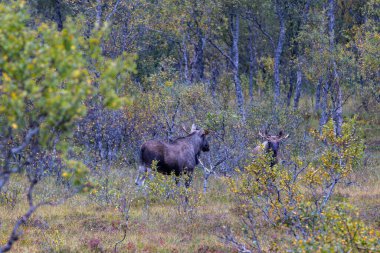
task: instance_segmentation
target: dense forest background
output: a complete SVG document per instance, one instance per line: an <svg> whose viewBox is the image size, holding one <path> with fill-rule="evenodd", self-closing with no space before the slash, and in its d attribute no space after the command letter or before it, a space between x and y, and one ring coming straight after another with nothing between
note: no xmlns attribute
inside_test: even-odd
<svg viewBox="0 0 380 253"><path fill-rule="evenodd" d="M225 0L113 0L45 0L3 1L0 7L0 253L14 248L17 252L102 252L106 251L135 252L375 252L379 250L380 164L380 33L380 2L376 0L267 0L261 1ZM192 187L175 186L170 178L158 175L143 189L134 186L140 146L148 139L157 139L170 142L185 134L193 123L210 131L210 152L204 153ZM290 136L280 144L281 162L272 168L265 153L255 157L252 150L264 140L259 136L266 130L275 135L281 130Z"/></svg>

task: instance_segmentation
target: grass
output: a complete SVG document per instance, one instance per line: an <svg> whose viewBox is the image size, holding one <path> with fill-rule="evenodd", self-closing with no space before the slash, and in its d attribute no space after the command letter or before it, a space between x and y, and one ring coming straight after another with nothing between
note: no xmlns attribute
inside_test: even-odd
<svg viewBox="0 0 380 253"><path fill-rule="evenodd" d="M365 126L364 130L366 135L366 148L363 166L356 171L355 172L352 177L352 184L340 186L337 190L337 194L343 195L348 202L359 208L360 216L363 220L373 225L378 229L380 229L380 126L374 121Z"/></svg>
<svg viewBox="0 0 380 253"><path fill-rule="evenodd" d="M196 215L191 219L184 217L178 212L175 204L152 203L147 211L142 203L136 202L131 207L129 224L125 240L118 247L118 252L233 252L233 248L223 243L219 238L222 226L228 225L239 231L238 219L234 213L232 204L227 196L221 197L218 192L223 184L222 180L214 178L209 191L204 197L204 201L197 209ZM24 234L19 241L14 245L13 252L113 252L114 244L123 237L123 232L120 226L123 222L123 216L114 205L100 205L89 199L88 195L76 195L58 207L42 207L35 213L24 228ZM361 217L366 221L373 224L376 228L380 229L380 184L374 184L373 180L364 181L348 186L340 186L337 190L337 197L342 198L359 208ZM1 221L0 234L0 244L5 242L14 223L27 209L25 202L20 201L13 207L0 205L0 217ZM198 180L197 187L201 186Z"/></svg>
<svg viewBox="0 0 380 253"><path fill-rule="evenodd" d="M197 212L191 220L177 212L177 206L173 204L151 203L148 212L143 204L136 202L131 207L129 224L125 241L118 246L119 252L231 252L232 248L225 245L218 238L218 231L222 226L234 222L235 217L232 217L229 211L231 207L229 201L220 201L220 198L210 197L213 201L206 201L197 208ZM24 228L24 234L14 246L13 252L112 252L115 244L123 237L123 232L119 225L123 223L123 218L119 210L112 205L108 206L100 206L89 199L88 195L77 195L60 206L54 207L41 207L32 217ZM27 207L23 201L19 201L13 208L5 205L0 206L0 217L1 221L0 234L0 243L4 244L15 221L26 211ZM216 194L212 186L209 195Z"/></svg>
<svg viewBox="0 0 380 253"><path fill-rule="evenodd" d="M204 195L192 218L186 217L183 212L177 212L178 205L170 201L154 202L146 209L141 193L135 193L134 187L127 185L132 185L133 173L115 170L113 174L108 175L118 189L127 188L126 194L136 197L131 207L126 239L118 247L118 252L236 252L230 245L226 245L220 240L221 230L224 225L231 226L237 234L241 234L241 229L233 204L228 195L223 178L211 177L208 194ZM121 227L123 223L123 216L117 207L118 203L117 198L111 198L110 203L96 201L90 195L83 194L73 197L58 207L42 207L35 213L23 228L24 233L19 241L14 245L13 252L113 252L114 244L124 236ZM337 187L334 198L335 201L346 201L358 208L360 216L365 222L380 230L380 127L371 121L365 128L367 143L366 153L363 166L354 172L349 182L343 183ZM12 179L11 187L14 191L14 200L0 201L0 245L4 244L8 238L11 229L17 218L24 214L27 209L25 198L25 183L20 176ZM36 190L36 195L42 196L55 197L59 196L59 192L52 183L46 182ZM198 173L194 185L198 192L202 191L202 178ZM266 231L270 234L276 235L277 231Z"/></svg>

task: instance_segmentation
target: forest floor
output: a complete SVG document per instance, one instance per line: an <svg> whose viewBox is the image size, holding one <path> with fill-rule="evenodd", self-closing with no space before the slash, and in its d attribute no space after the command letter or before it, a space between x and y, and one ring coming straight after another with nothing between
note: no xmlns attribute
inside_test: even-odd
<svg viewBox="0 0 380 253"><path fill-rule="evenodd" d="M150 203L148 209L141 199L133 202L130 209L128 225L125 240L117 245L118 252L236 252L231 245L226 245L220 238L223 226L231 226L238 234L240 229L238 219L233 210L233 203L229 197L223 178L212 177L210 181L210 187L208 191L197 204L193 211L185 213L178 210L179 205L174 204ZM13 252L114 252L115 244L122 239L124 234L121 224L123 224L123 215L115 205L100 204L90 198L88 194L80 194L68 200L64 204L54 207L41 207L31 218L23 229L24 233L18 242L14 244ZM362 219L376 228L380 230L380 127L369 125L365 131L367 135L366 151L363 166L354 173L350 182L340 185L336 190L334 200L347 202L358 208ZM0 245L6 241L17 218L24 214L27 209L24 199L7 205L0 204ZM194 184L198 191L202 191L202 181L201 174L197 174ZM26 190L20 184L19 192L23 197ZM12 180L18 184L20 180Z"/></svg>
<svg viewBox="0 0 380 253"><path fill-rule="evenodd" d="M227 200L219 197L215 199L212 195L217 196L214 187L204 197L203 204L199 204L194 212L188 213L193 217L184 217L182 213L178 211L178 205L174 204L151 203L148 208L143 204L132 204L129 215L128 227L125 240L118 245L118 252L232 252L233 250L222 242L218 237L222 226L236 223L236 218L230 213L231 203ZM120 225L123 224L123 216L116 206L110 207L94 203L87 195L82 194L69 199L62 205L55 207L46 206L39 209L28 222L24 229L24 234L11 251L18 252L113 252L115 244L123 238L124 232ZM9 235L12 224L28 209L22 201L13 207L7 206L0 206L1 219L0 232L0 243L3 244Z"/></svg>

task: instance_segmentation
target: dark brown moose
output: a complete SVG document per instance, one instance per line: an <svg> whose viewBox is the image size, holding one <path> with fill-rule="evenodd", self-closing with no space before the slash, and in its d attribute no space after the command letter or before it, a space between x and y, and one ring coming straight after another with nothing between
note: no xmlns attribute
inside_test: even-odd
<svg viewBox="0 0 380 253"><path fill-rule="evenodd" d="M188 175L189 179L185 182L186 186L189 186L194 168L199 162L198 158L202 150L204 152L209 151L209 144L206 137L208 133L208 130L198 129L193 123L191 131L187 136L179 138L169 143L156 140L151 140L146 142L141 146L140 153L140 160L139 164L138 175L135 181L136 185L142 186L149 171L151 170L152 162L157 160L157 171L164 174L169 174L174 173L178 178L182 173Z"/></svg>
<svg viewBox="0 0 380 253"><path fill-rule="evenodd" d="M259 135L266 140L263 143L259 145L254 148L253 153L255 155L262 154L263 152L267 153L272 152L272 154L271 167L278 163L278 154L279 150L280 142L285 139L290 135L284 135L283 131L280 131L278 135L269 135L267 131L266 130L264 134L260 133L259 131Z"/></svg>

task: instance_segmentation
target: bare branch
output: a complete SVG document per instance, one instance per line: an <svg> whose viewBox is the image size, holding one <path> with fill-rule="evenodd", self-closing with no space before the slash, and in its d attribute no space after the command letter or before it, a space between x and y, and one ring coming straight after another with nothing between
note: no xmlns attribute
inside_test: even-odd
<svg viewBox="0 0 380 253"><path fill-rule="evenodd" d="M105 21L108 23L110 19L114 14L117 10L118 5L119 5L121 0L117 0L117 1L114 6L113 10L108 14Z"/></svg>
<svg viewBox="0 0 380 253"><path fill-rule="evenodd" d="M333 192L336 185L339 181L341 179L340 175L338 175L331 184L328 190L325 195L323 200L319 208L318 213L318 214L322 214L321 213L329 200Z"/></svg>
<svg viewBox="0 0 380 253"><path fill-rule="evenodd" d="M238 242L233 235L231 229L229 228L225 228L226 232L224 236L219 238L221 239L226 243L231 244L241 253L251 253L252 251L247 249L245 245Z"/></svg>
<svg viewBox="0 0 380 253"><path fill-rule="evenodd" d="M102 0L97 0L96 13L96 21L95 23L96 29L99 29L101 25L102 8Z"/></svg>
<svg viewBox="0 0 380 253"><path fill-rule="evenodd" d="M121 201L122 203L121 208L120 206L120 210L125 216L125 223L123 227L123 235L122 239L117 242L116 243L114 247L114 252L116 253L117 251L117 246L125 240L127 233L128 226L129 216L130 207L132 202L132 199L127 202L126 198L124 196Z"/></svg>
<svg viewBox="0 0 380 253"><path fill-rule="evenodd" d="M198 158L199 163L201 164L205 172L206 173L210 174L214 172L213 171L208 169L203 163L201 160L201 159Z"/></svg>
<svg viewBox="0 0 380 253"><path fill-rule="evenodd" d="M262 25L257 19L250 11L247 15L243 16L246 19L254 22L255 27L259 29L263 35L269 39L271 46L274 51L275 48L275 44L273 39L271 35L266 31Z"/></svg>
<svg viewBox="0 0 380 253"><path fill-rule="evenodd" d="M213 168L213 169L220 165L221 164L225 161L226 161L228 157L227 156L221 159L212 166Z"/></svg>
<svg viewBox="0 0 380 253"><path fill-rule="evenodd" d="M230 56L225 53L221 48L214 43L213 42L212 40L208 38L207 40L208 40L210 44L220 52L228 61L232 64L234 68L236 68L235 63Z"/></svg>
<svg viewBox="0 0 380 253"><path fill-rule="evenodd" d="M36 180L38 179L32 179L30 183L30 186L27 194L27 198L29 205L30 208L34 207L33 206L33 192L34 188L38 181Z"/></svg>
<svg viewBox="0 0 380 253"><path fill-rule="evenodd" d="M30 142L32 137L38 133L39 131L39 127L37 127L29 130L25 137L24 142L19 146L11 149L12 154L16 154L21 152Z"/></svg>
<svg viewBox="0 0 380 253"><path fill-rule="evenodd" d="M6 252L10 251L13 245L20 237L23 233L19 229L22 225L26 224L28 220L37 209L42 206L56 206L61 204L69 198L75 194L75 193L64 198L56 202L46 201L41 202L36 205L33 205L33 199L32 194L34 187L37 183L37 181L36 180L31 182L28 192L27 196L29 204L29 210L20 218L18 220L14 226L11 234L6 244L2 247L0 245L0 253Z"/></svg>

